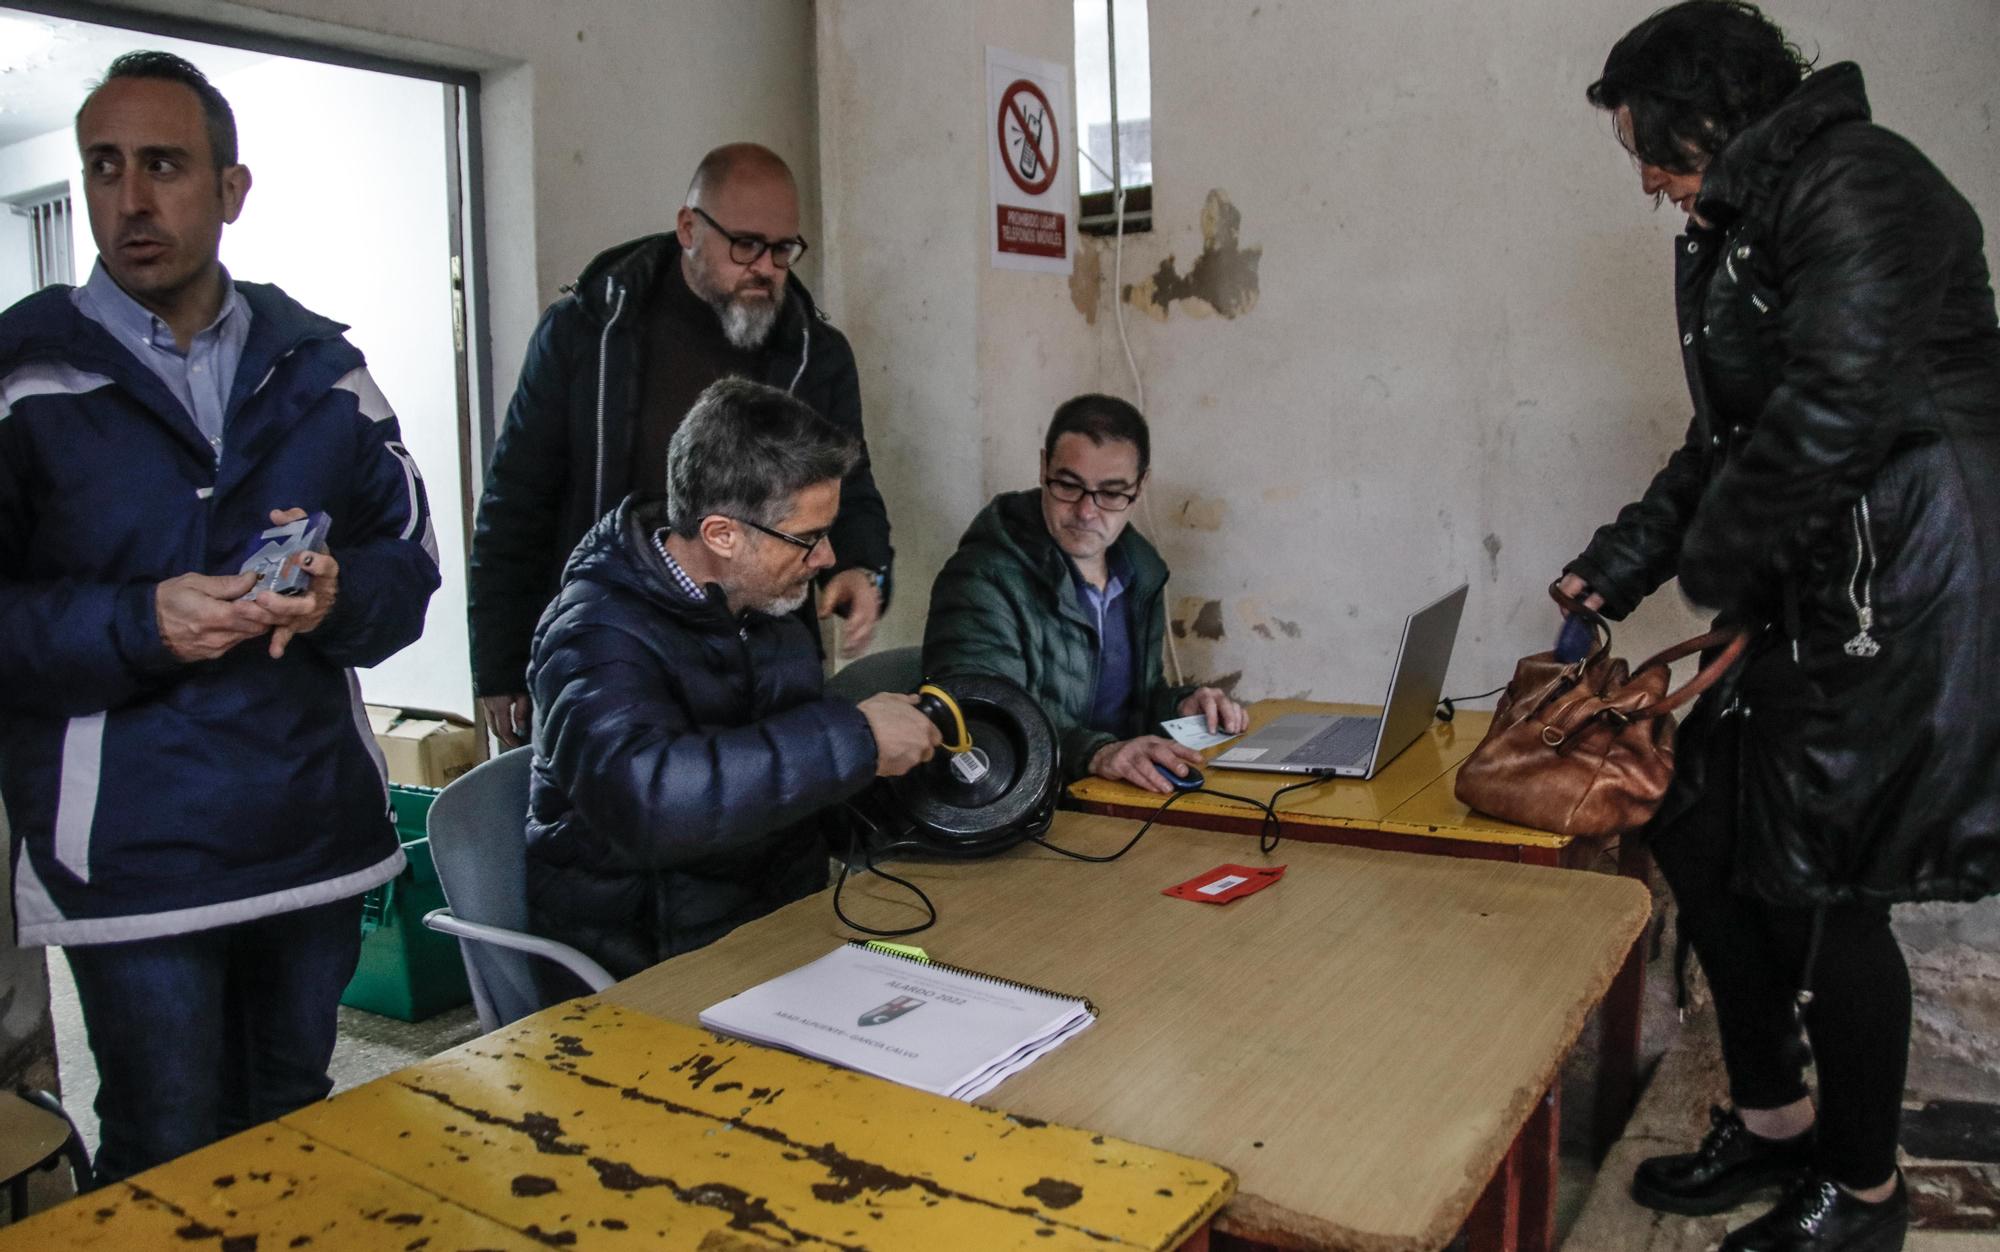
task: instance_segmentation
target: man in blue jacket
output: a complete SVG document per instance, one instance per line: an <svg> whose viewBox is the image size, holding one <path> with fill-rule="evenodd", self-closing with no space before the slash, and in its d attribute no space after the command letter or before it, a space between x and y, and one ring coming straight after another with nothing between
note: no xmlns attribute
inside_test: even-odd
<svg viewBox="0 0 2000 1252"><path fill-rule="evenodd" d="M273 286L233 282L217 258L222 227L237 218L250 185L227 102L191 64L160 52L121 56L77 115L87 204L100 262L83 288L50 287L0 314L0 788L12 825L12 884L20 942L65 946L99 1070L100 1178L115 1180L325 1096L338 997L358 958L360 896L403 868L380 767L351 669L376 664L417 637L439 576L423 487L389 408L341 326L307 311ZM308 589L298 595L249 594L256 578L237 572L261 531L302 511L329 514L328 551L307 557Z"/></svg>
<svg viewBox="0 0 2000 1252"><path fill-rule="evenodd" d="M808 627L795 615L816 577L840 558L832 540L844 479L858 455L856 441L783 391L744 380L726 378L705 391L675 431L667 456L666 492L630 496L588 533L567 564L562 589L536 628L529 677L536 712L528 839L530 912L535 931L576 946L621 978L702 944L826 885L828 847L814 816L884 775L901 775L930 757L942 738L909 694L881 694L857 704L822 694L820 657ZM552 1000L583 989L551 966L543 988Z"/></svg>

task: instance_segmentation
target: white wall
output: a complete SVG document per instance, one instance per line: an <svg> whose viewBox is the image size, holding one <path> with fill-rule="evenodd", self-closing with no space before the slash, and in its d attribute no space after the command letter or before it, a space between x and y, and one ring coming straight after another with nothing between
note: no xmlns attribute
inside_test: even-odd
<svg viewBox="0 0 2000 1252"><path fill-rule="evenodd" d="M73 255L79 282L88 274L88 263L95 255L83 207L79 160L73 134L66 129L0 146L0 203L62 184L69 186L72 203ZM33 293L32 268L29 253L31 234L26 220L0 205L0 310Z"/></svg>
<svg viewBox="0 0 2000 1252"><path fill-rule="evenodd" d="M897 550L897 594L877 647L920 642L931 582L975 511L996 491L1034 485L1039 434L1057 402L1096 384L1096 342L1071 305L1064 277L991 269L984 52L988 44L1067 64L1073 59L1069 0L984 0L905 6L866 0L819 0L819 135L827 243L823 260L829 305L854 343L876 476L889 505Z"/></svg>
<svg viewBox="0 0 2000 1252"><path fill-rule="evenodd" d="M1402 613L1463 578L1474 585L1451 688L1478 692L1504 681L1515 656L1545 644L1554 620L1541 588L1617 508L1637 494L1682 435L1689 410L1672 326L1671 245L1679 215L1652 209L1602 116L1582 99L1611 44L1654 4L1467 5L1452 0L1255 6L1152 0L1155 233L1129 248L1126 273L1148 273L1170 254L1184 274L1201 249L1199 218L1210 189L1222 189L1241 212L1244 246L1262 246L1258 302L1238 318L1200 317L1189 303L1133 324L1159 439L1158 516L1179 516L1184 501L1220 502L1188 513L1216 530L1171 526L1162 537L1189 615L1205 600L1221 602L1224 637L1182 641L1194 668L1209 675L1242 671L1244 692L1375 700ZM1858 0L1777 0L1766 9L1827 61L1859 59L1869 76L1878 118L1923 146L1993 223L2000 223L2000 139L1990 120L2000 101L2000 11L1985 0L1949 0L1910 10ZM1698 625L1670 591L1649 604L1620 646L1638 654ZM1115 339L1104 336L1102 376L1116 382L1124 372Z"/></svg>
<svg viewBox="0 0 2000 1252"><path fill-rule="evenodd" d="M6 308L33 292L32 232L28 219L15 214L0 203L0 308ZM0 150L0 163L4 163L5 153Z"/></svg>
<svg viewBox="0 0 2000 1252"><path fill-rule="evenodd" d="M474 71L481 77L483 192L487 223L486 306L492 339L492 391L484 416L496 417L508 401L527 341L540 312L599 250L634 236L667 228L699 156L721 142L743 139L766 143L790 160L801 181L808 235L819 242L811 6L796 0L685 0L670 5L590 0L554 5L535 0L447 0L415 6L398 0L117 0L111 7L202 19L352 50ZM370 693L395 702L462 708L464 699L425 696L418 683L457 684L457 671L423 663L437 631L463 631L462 564L447 553L447 588L432 602L425 643L368 680ZM269 120L288 116L281 101L261 90L254 109L236 102L248 160L259 177L240 232L285 223L338 204L272 204L292 157L310 164L309 149L250 155L249 133L272 131L281 148L299 140ZM291 231L285 245L297 251L302 240L364 276L405 256L407 240L359 235L350 221L311 235ZM382 359L404 323L329 291L315 306L356 326L355 338L373 359ZM443 486L445 458L410 440L430 482L443 545L457 521L456 494ZM409 429L425 388L413 378L392 376L382 384ZM407 115L419 135L439 115L434 95ZM817 280L817 247L801 270L809 282Z"/></svg>
<svg viewBox="0 0 2000 1252"><path fill-rule="evenodd" d="M1241 214L1241 248L1261 250L1233 317L1198 299L1128 307L1156 439L1150 532L1173 566L1180 653L1192 675L1237 679L1239 693L1377 701L1402 614L1462 579L1474 586L1449 687L1478 692L1505 680L1517 655L1546 646L1555 622L1542 589L1599 524L1640 491L1684 431L1688 410L1672 324L1670 250L1677 214L1652 210L1603 118L1582 99L1611 43L1655 4L1466 5L1455 0L1306 4L1151 0L1154 233L1127 242L1125 284L1196 264L1212 190ZM894 21L868 0L821 0L821 93L829 265L844 267L843 304L872 295L899 311L888 320L851 320L877 447L900 442L880 476L897 521L904 599L889 625L892 642L915 638L914 601L987 491L1030 483L1036 436L1056 398L1091 387L1133 394L1111 316L1111 255L1079 254L1081 309L1061 278L986 272L983 239L964 223L983 209L980 38L1067 60L1070 6L961 0L925 6L921 20ZM1911 14L1860 0L1774 0L1767 9L1827 60L1860 59L1881 121L1911 136L1994 222L2000 224L1999 13L1987 0L1941 0ZM1697 620L1667 591L1621 632L1620 651L1640 653L1697 629ZM885 156L842 164L833 155L872 134ZM1221 635L1205 639L1195 625L1208 605ZM1078 366L1075 343L1094 342L1094 360Z"/></svg>
<svg viewBox="0 0 2000 1252"><path fill-rule="evenodd" d="M307 307L350 326L349 337L368 357L371 373L396 410L404 440L427 479L444 582L430 602L424 635L417 643L361 676L364 693L373 702L470 714L463 519L450 287L443 91L438 83L286 59L275 59L217 79L238 118L240 159L252 169L253 185L240 220L224 232L222 259L236 277L276 283Z"/></svg>
<svg viewBox="0 0 2000 1252"><path fill-rule="evenodd" d="M449 282L443 86L430 82L288 59L274 59L215 79L238 117L240 159L252 169L253 187L240 220L225 230L221 257L234 276L278 284L307 307L351 326L350 337L369 358L371 371L398 413L406 443L425 475L434 510L444 584L432 600L422 640L361 677L367 698L382 703L471 713L465 616L464 533ZM68 180L76 212L76 278L84 281L95 264L73 133L68 127L0 149L0 198Z"/></svg>
<svg viewBox="0 0 2000 1252"><path fill-rule="evenodd" d="M636 235L668 229L695 165L707 150L730 139L763 142L790 160L802 184L804 222L817 223L819 211L813 123L813 6L800 0L572 0L559 4L538 0L255 0L113 0L113 7L195 17L350 49L475 71L481 75L490 313L498 408L505 405L538 314L598 251ZM812 282L818 258L810 252L802 271Z"/></svg>

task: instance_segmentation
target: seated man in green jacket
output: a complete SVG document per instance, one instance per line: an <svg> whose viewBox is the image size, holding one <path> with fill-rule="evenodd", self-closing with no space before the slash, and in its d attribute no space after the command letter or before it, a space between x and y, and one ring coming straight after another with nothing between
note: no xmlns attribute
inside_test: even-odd
<svg viewBox="0 0 2000 1252"><path fill-rule="evenodd" d="M1044 439L1040 489L999 495L975 518L933 586L923 650L924 669L933 678L968 672L994 673L1019 683L1041 704L1055 726L1066 780L1093 774L1164 793L1173 789L1158 767L1183 775L1201 759L1196 752L1150 731L1164 718L1202 714L1209 727L1238 733L1248 725L1245 710L1216 687L1169 687L1162 672L1167 568L1155 548L1128 524L1148 471L1149 439L1146 422L1132 404L1092 393L1059 406Z"/></svg>

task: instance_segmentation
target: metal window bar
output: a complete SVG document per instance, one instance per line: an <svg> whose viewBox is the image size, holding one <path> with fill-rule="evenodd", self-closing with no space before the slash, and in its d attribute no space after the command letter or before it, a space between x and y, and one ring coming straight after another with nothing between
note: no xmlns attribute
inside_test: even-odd
<svg viewBox="0 0 2000 1252"><path fill-rule="evenodd" d="M41 199L13 206L14 212L29 219L32 278L36 291L55 284L70 284L74 283L72 207L68 192L60 192Z"/></svg>

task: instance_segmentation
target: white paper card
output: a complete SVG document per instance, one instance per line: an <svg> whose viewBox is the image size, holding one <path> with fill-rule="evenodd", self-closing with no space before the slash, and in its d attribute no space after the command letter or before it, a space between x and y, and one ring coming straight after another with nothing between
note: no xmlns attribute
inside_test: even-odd
<svg viewBox="0 0 2000 1252"><path fill-rule="evenodd" d="M1182 745L1198 751L1229 741L1237 736L1220 730L1214 731L1208 730L1205 716L1198 714L1160 722L1161 728L1174 740Z"/></svg>

